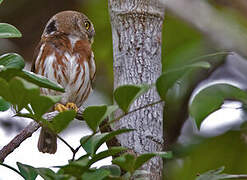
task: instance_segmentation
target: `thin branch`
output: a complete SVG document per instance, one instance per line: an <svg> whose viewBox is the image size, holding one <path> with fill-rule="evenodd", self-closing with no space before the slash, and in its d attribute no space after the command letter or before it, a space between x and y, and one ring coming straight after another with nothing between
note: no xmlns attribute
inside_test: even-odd
<svg viewBox="0 0 247 180"><path fill-rule="evenodd" d="M39 124L34 121L27 126L17 135L5 146L0 150L0 162L4 162L5 158L17 148L18 148L21 143L28 138L32 136L32 135L40 126Z"/></svg>
<svg viewBox="0 0 247 180"><path fill-rule="evenodd" d="M27 138L31 137L34 132L41 126L40 124L34 121L33 121L30 123L17 135L5 146L0 150L0 162L4 162L5 158L10 154L17 148L19 147L21 143L25 141ZM42 117L44 117L44 119L49 120L56 116L59 113L56 111L47 113Z"/></svg>
<svg viewBox="0 0 247 180"><path fill-rule="evenodd" d="M159 100L159 101L154 102L150 104L146 104L146 105L140 107L128 112L129 113L124 113L115 119L107 123L103 126L100 128L105 128L111 124L115 122L120 120L122 118L128 115L140 110L154 105L164 102L163 100Z"/></svg>
<svg viewBox="0 0 247 180"><path fill-rule="evenodd" d="M66 146L68 146L69 149L73 152L76 150L66 141L60 136L57 134L56 133L57 138L61 140Z"/></svg>
<svg viewBox="0 0 247 180"><path fill-rule="evenodd" d="M16 169L6 164L0 163L0 165L1 165L9 169L10 169L18 174L22 177L23 177L24 180L26 178Z"/></svg>
<svg viewBox="0 0 247 180"><path fill-rule="evenodd" d="M81 147L81 145L79 146L75 149L74 150L73 152L73 156L71 160L74 161L75 160L75 156L77 152L78 152Z"/></svg>

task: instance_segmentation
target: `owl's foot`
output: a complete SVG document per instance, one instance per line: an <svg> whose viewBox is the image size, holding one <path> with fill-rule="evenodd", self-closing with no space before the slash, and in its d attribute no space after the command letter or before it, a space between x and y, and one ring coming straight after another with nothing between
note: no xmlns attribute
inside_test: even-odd
<svg viewBox="0 0 247 180"><path fill-rule="evenodd" d="M67 110L68 110L68 108L62 104L59 103L55 105L55 110L59 112L63 112Z"/></svg>
<svg viewBox="0 0 247 180"><path fill-rule="evenodd" d="M78 106L77 108L76 104L69 102L66 104L66 108L70 110L76 110L74 111L78 112Z"/></svg>

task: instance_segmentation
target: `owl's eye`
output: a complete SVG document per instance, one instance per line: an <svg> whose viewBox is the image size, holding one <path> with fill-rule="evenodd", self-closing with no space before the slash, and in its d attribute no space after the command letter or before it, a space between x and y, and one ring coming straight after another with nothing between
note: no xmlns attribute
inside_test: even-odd
<svg viewBox="0 0 247 180"><path fill-rule="evenodd" d="M89 30L91 26L90 22L89 21L85 21L84 23L86 30Z"/></svg>

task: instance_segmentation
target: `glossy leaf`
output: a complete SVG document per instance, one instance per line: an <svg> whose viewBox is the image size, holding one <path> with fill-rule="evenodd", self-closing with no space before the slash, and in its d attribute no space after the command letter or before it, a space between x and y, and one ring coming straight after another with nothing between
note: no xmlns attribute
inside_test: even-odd
<svg viewBox="0 0 247 180"><path fill-rule="evenodd" d="M121 152L127 150L127 148L121 147L113 147L109 149L108 149L97 154L93 156L93 157L89 162L89 166L90 166L94 163L99 161L100 160L101 160L110 156L113 156L120 153Z"/></svg>
<svg viewBox="0 0 247 180"><path fill-rule="evenodd" d="M9 89L9 85L7 81L1 78L0 79L0 87L1 91L0 92L0 96L4 99L8 101L10 101L11 97L11 94Z"/></svg>
<svg viewBox="0 0 247 180"><path fill-rule="evenodd" d="M109 115L117 109L117 106L109 106L103 105L101 106L90 106L85 109L83 113L83 117L89 127L90 127L95 133L98 128L101 122Z"/></svg>
<svg viewBox="0 0 247 180"><path fill-rule="evenodd" d="M18 110L20 110L27 106L30 102L31 98L34 96L38 96L39 94L39 90L38 86L35 85L24 80L20 78L13 78L9 83L9 93L11 94L8 98L10 99L6 99L5 96L2 97L14 105L16 105L18 106Z"/></svg>
<svg viewBox="0 0 247 180"><path fill-rule="evenodd" d="M55 172L48 168L36 168L36 172L44 179L47 180L52 180L57 179L57 176Z"/></svg>
<svg viewBox="0 0 247 180"><path fill-rule="evenodd" d="M134 130L130 129L120 129L118 130L107 133L103 133L98 135L90 136L92 137L88 136L83 137L80 141L83 148L86 152L92 156L96 155L95 154L95 153L101 145L111 139L120 134L126 133Z"/></svg>
<svg viewBox="0 0 247 180"><path fill-rule="evenodd" d="M133 173L135 169L134 169L136 158L134 155L130 154L125 154L112 160L112 163L117 165L122 169L128 172Z"/></svg>
<svg viewBox="0 0 247 180"><path fill-rule="evenodd" d="M117 177L121 175L121 170L119 166L115 165L104 165L106 166L101 166L100 169L105 169L109 171L111 176L113 176Z"/></svg>
<svg viewBox="0 0 247 180"><path fill-rule="evenodd" d="M102 180L108 176L110 175L110 171L109 171L105 169L97 169L97 170L89 172L85 172L82 176L82 179L89 180Z"/></svg>
<svg viewBox="0 0 247 180"><path fill-rule="evenodd" d="M57 116L56 116L52 119L51 124L51 128L55 131L53 132L59 133L67 127L71 121L75 118L76 114L77 113L73 110L69 111L60 112Z"/></svg>
<svg viewBox="0 0 247 180"><path fill-rule="evenodd" d="M203 62L196 62L192 64L186 65L179 68L175 68L165 72L157 79L156 83L156 87L159 94L162 99L165 100L166 98L167 91L174 85L176 81L180 78L187 72L196 68L203 68L205 69L210 68L210 64L207 62L201 61Z"/></svg>
<svg viewBox="0 0 247 180"><path fill-rule="evenodd" d="M5 100L18 107L18 111L19 111L24 108L28 108L28 104L30 103L36 117L39 118L51 108L54 104L60 100L60 97L54 96L44 96L40 95L40 91L39 87L21 78L17 77L12 79L9 83L6 81L0 78L0 87L1 91L0 92L0 96L4 98Z"/></svg>
<svg viewBox="0 0 247 180"><path fill-rule="evenodd" d="M80 160L73 161L66 165L61 167L59 171L59 174L66 174L71 175L75 177L80 178L83 173L87 171L88 171L88 166L89 168L88 162L89 164L89 160L88 156L83 156L85 157L78 159Z"/></svg>
<svg viewBox="0 0 247 180"><path fill-rule="evenodd" d="M205 88L195 95L189 107L189 110L191 115L195 120L197 127L199 128L202 122L208 115L217 110L220 109L221 105L223 104L224 100L228 99L241 101L245 103L247 103L247 93L244 91L234 86L227 84L216 84Z"/></svg>
<svg viewBox="0 0 247 180"><path fill-rule="evenodd" d="M17 167L18 165L19 170L23 177L25 177L25 179L30 180L35 180L38 174L36 171L36 169L34 167L27 165L17 162Z"/></svg>
<svg viewBox="0 0 247 180"><path fill-rule="evenodd" d="M125 85L118 87L114 92L114 98L119 107L126 113L129 111L130 106L136 99L147 91L150 87L149 85L138 85L140 86L134 85Z"/></svg>
<svg viewBox="0 0 247 180"><path fill-rule="evenodd" d="M152 158L156 156L158 156L162 158L170 158L172 157L172 153L170 152L157 152L155 153L148 153L142 154L137 157L131 154L125 154L112 160L112 163L117 165L121 167L123 169L131 173L131 174L135 172L134 171L138 169L144 164Z"/></svg>
<svg viewBox="0 0 247 180"><path fill-rule="evenodd" d="M139 169L140 167L152 158L156 156L158 156L162 158L168 159L172 158L172 153L170 152L158 152L156 153L148 153L142 154L137 157L135 162L134 169L135 170Z"/></svg>
<svg viewBox="0 0 247 180"><path fill-rule="evenodd" d="M36 117L39 118L45 113L48 112L49 109L58 102L62 98L59 96L46 96L38 95L34 95L30 97L31 99L31 105Z"/></svg>
<svg viewBox="0 0 247 180"><path fill-rule="evenodd" d="M17 74L24 79L37 85L40 87L51 89L62 92L65 92L64 88L57 84L49 80L45 77L38 75L34 73L23 70L20 74Z"/></svg>
<svg viewBox="0 0 247 180"><path fill-rule="evenodd" d="M19 55L15 53L10 53L2 55L0 57L0 62L1 70L0 72L4 70L10 69L14 69L21 70L23 69L25 65L24 63L24 59Z"/></svg>
<svg viewBox="0 0 247 180"><path fill-rule="evenodd" d="M19 30L12 25L5 23L0 23L0 38L10 38L21 37L22 35Z"/></svg>
<svg viewBox="0 0 247 180"><path fill-rule="evenodd" d="M9 105L11 104L6 101L0 96L0 111L4 111L8 110L11 106Z"/></svg>

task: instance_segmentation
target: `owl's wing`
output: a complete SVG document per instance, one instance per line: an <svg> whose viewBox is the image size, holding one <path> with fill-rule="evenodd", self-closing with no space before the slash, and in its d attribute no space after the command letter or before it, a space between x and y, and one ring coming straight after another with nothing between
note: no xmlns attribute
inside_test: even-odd
<svg viewBox="0 0 247 180"><path fill-rule="evenodd" d="M41 44L40 42L35 49L33 57L33 60L31 68L31 72L35 72L35 63L40 50Z"/></svg>
<svg viewBox="0 0 247 180"><path fill-rule="evenodd" d="M95 81L96 67L94 58L94 54L92 51L91 55L89 63L90 63L89 68L90 66L90 77L91 83L93 86L94 79Z"/></svg>

